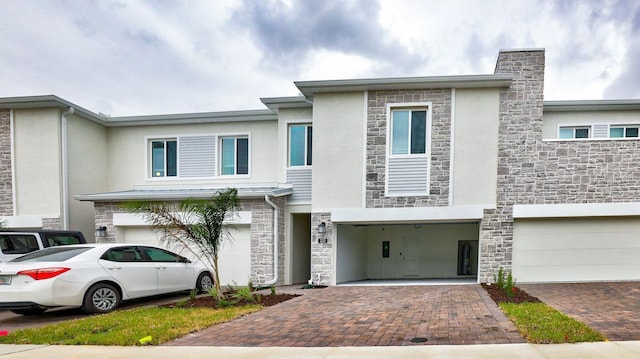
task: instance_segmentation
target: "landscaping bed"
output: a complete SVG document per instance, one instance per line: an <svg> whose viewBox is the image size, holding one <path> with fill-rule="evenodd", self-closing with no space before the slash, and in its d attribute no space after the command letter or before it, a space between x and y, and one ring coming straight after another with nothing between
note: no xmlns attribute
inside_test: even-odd
<svg viewBox="0 0 640 359"><path fill-rule="evenodd" d="M512 287L512 296L508 296L505 290L494 284L481 283L482 287L486 290L489 295L494 302L499 305L499 303L503 302L519 304L522 303L537 303L542 302L537 298L530 295L524 291L516 287Z"/></svg>
<svg viewBox="0 0 640 359"><path fill-rule="evenodd" d="M250 304L257 304L266 307L275 305L299 296L298 294L254 294L255 302L251 302L245 299L233 299L230 293L226 293L224 298L228 300L223 306L217 299L210 295L204 295L173 303L163 305L160 307L171 308L216 308L228 306L242 306Z"/></svg>

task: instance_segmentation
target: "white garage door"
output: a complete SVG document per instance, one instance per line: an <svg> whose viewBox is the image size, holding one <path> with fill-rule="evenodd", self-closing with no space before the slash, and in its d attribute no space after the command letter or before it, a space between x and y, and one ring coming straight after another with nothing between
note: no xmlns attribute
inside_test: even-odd
<svg viewBox="0 0 640 359"><path fill-rule="evenodd" d="M516 220L514 227L513 252L513 274L519 282L554 282L617 280L640 280L640 218L610 219L591 219Z"/></svg>
<svg viewBox="0 0 640 359"><path fill-rule="evenodd" d="M225 241L221 248L219 256L220 280L222 285L231 284L235 281L238 285L246 285L249 279L251 271L250 264L251 266L250 225L237 225L230 231L233 238L231 242ZM122 234L117 240L125 243L158 245L190 258L194 257L186 250L180 251L170 245L166 245L160 242L158 234L149 227L143 226L123 226L119 228Z"/></svg>

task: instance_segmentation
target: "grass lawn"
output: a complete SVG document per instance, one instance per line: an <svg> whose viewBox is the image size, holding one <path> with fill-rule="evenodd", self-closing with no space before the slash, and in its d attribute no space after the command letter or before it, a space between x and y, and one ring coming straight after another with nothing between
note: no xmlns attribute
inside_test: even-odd
<svg viewBox="0 0 640 359"><path fill-rule="evenodd" d="M8 336L0 336L0 344L54 344L77 345L140 345L140 339L151 336L152 339L144 344L158 344L181 337L189 333L209 327L261 309L260 305L249 305L240 307L231 307L223 309L203 308L160 308L154 307L117 311L107 314L88 317L59 323L40 328L19 330L10 332Z"/></svg>
<svg viewBox="0 0 640 359"><path fill-rule="evenodd" d="M538 343L542 344L555 343L569 343L602 341L607 340L603 335L587 326L585 324L567 316L543 303L524 303L518 304L502 302L499 306L509 319L514 322L520 333L526 338L529 343Z"/></svg>

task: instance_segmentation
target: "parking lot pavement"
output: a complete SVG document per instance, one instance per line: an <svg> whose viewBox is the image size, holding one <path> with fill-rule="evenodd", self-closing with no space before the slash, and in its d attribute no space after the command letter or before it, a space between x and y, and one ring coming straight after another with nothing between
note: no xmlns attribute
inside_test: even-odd
<svg viewBox="0 0 640 359"><path fill-rule="evenodd" d="M15 314L7 310L0 310L0 331L8 330L9 332L21 329L40 327L55 323L89 316L78 308L70 307L60 307L51 309L40 315L29 315L27 316ZM165 303L178 301L189 297L188 293L183 292L179 293L165 295L128 301L122 304L120 309L130 309L145 306L153 306L160 305Z"/></svg>

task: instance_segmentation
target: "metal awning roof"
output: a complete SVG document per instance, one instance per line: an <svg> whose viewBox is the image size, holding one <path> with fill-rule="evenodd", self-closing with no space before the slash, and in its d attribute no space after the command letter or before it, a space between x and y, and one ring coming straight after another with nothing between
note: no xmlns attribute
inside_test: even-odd
<svg viewBox="0 0 640 359"><path fill-rule="evenodd" d="M80 201L103 202L117 202L135 200L152 200L156 201L175 200L180 200L188 198L209 198L225 188L210 188L206 189L139 189L124 191L75 195L74 198ZM238 187L238 198L260 198L266 195L276 197L289 195L293 192L291 187Z"/></svg>

